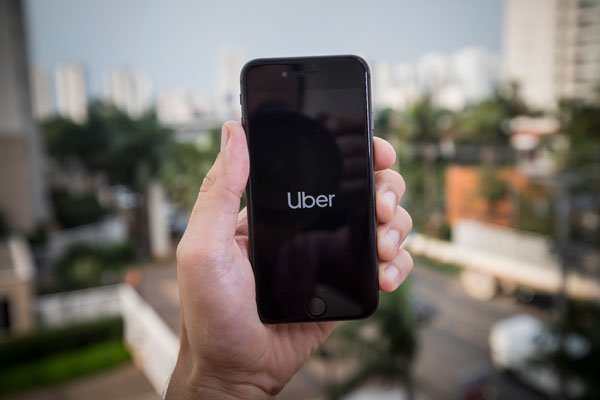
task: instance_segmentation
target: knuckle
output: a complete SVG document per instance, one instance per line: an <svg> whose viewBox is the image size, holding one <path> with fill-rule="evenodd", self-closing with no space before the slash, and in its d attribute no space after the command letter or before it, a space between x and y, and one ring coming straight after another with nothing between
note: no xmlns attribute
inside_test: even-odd
<svg viewBox="0 0 600 400"><path fill-rule="evenodd" d="M377 178L377 184L382 185L389 186L401 196L402 196L406 188L406 184L404 179L402 175L398 172L391 169L387 169L378 173Z"/></svg>
<svg viewBox="0 0 600 400"><path fill-rule="evenodd" d="M406 270L407 273L409 273L413 270L414 266L414 261L411 255L407 250L403 249L401 249L399 255L401 265L402 269Z"/></svg>
<svg viewBox="0 0 600 400"><path fill-rule="evenodd" d="M397 180L398 182L397 184L399 189L399 193L403 194L405 192L406 188L406 183L402 175L399 173L395 171L394 171L397 176Z"/></svg>
<svg viewBox="0 0 600 400"><path fill-rule="evenodd" d="M413 221L411 216L408 211L404 208L400 206L398 206L396 212L398 225L402 228L402 231L407 233L407 234L412 230L413 226Z"/></svg>
<svg viewBox="0 0 600 400"><path fill-rule="evenodd" d="M214 172L212 168L211 168L207 173L203 179L200 189L200 193L205 193L209 191L214 185L216 181L215 173Z"/></svg>

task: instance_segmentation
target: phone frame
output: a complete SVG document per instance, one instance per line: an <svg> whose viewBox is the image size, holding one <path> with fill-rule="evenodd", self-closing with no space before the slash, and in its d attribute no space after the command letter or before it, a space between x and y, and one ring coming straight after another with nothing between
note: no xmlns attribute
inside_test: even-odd
<svg viewBox="0 0 600 400"><path fill-rule="evenodd" d="M300 64L304 63L317 64L330 62L353 61L360 63L365 71L366 108L367 133L366 131L369 172L369 180L368 184L369 194L369 202L368 213L371 243L373 286L373 298L369 308L365 308L365 312L350 316L313 317L307 313L304 319L294 318L273 320L265 317L261 312L257 301L257 311L262 322L272 324L283 323L352 320L364 319L370 316L377 310L379 299L377 242L377 224L375 206L375 183L373 137L374 128L371 93L371 74L367 62L361 57L354 55L329 55L325 56L286 57L276 58L261 58L252 60L246 63L242 69L240 76L240 102L242 113L241 123L246 133L246 139L250 135L248 123L248 90L247 77L248 71L257 66ZM260 279L254 264L253 219L252 194L252 186L251 177L249 176L246 189L248 232L248 253L256 282ZM258 289L255 295L259 297Z"/></svg>

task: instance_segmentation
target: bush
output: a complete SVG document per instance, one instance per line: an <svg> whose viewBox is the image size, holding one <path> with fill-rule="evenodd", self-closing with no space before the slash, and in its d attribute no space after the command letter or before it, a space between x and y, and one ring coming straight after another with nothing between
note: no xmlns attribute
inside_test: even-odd
<svg viewBox="0 0 600 400"><path fill-rule="evenodd" d="M119 339L92 345L85 348L54 355L34 362L3 370L0 376L0 395L4 395L33 388L63 383L72 379L102 371L117 366L130 359L129 354Z"/></svg>
<svg viewBox="0 0 600 400"><path fill-rule="evenodd" d="M109 283L113 283L118 280L118 276L124 267L136 260L136 247L132 241L125 241L99 245L80 243L73 245L57 262L55 266L56 275L59 281L58 290L73 290L96 286Z"/></svg>
<svg viewBox="0 0 600 400"><path fill-rule="evenodd" d="M93 192L86 192L78 194L71 193L63 189L53 189L51 193L51 199L56 219L62 228L69 228L92 223L98 221L108 213L108 210L101 205Z"/></svg>
<svg viewBox="0 0 600 400"><path fill-rule="evenodd" d="M24 335L9 338L0 342L0 376L4 375L7 369L10 370L20 365L35 362L41 359L61 353L83 348L96 343L117 340L121 340L123 329L123 323L121 317L114 317L60 328L43 330Z"/></svg>

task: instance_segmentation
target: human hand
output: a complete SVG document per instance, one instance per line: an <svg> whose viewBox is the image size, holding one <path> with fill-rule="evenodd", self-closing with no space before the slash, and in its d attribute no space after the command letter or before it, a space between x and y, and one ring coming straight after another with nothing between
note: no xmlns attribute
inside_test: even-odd
<svg viewBox="0 0 600 400"><path fill-rule="evenodd" d="M335 322L326 322L265 325L260 321L255 300L255 284L252 268L248 258L248 229L245 209L238 213L249 172L249 157L244 131L239 123L230 121L223 125L220 152L213 166L204 179L187 228L177 249L178 280L181 306L180 337L180 354L166 394L166 399L194 399L203 398L218 399L241 398L261 399L275 396L291 378L304 362L325 340L334 326ZM389 143L379 138L374 138L374 154L377 226L378 275L380 290L387 292L394 291L406 278L413 266L412 257L400 246L412 227L411 217L398 204L404 192L404 181L398 173L389 169L395 162L395 151Z"/></svg>

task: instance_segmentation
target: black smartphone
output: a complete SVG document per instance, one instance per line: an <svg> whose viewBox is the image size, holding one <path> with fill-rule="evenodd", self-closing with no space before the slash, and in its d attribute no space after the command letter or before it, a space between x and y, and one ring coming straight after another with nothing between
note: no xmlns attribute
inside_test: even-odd
<svg viewBox="0 0 600 400"><path fill-rule="evenodd" d="M260 59L247 62L241 73L241 89L242 121L246 132L250 158L250 174L247 189L249 233L249 254L256 281L256 297L259 315L263 322L272 323L357 319L371 315L377 309L378 295L372 130L369 69L367 63L358 56L322 56L318 57Z"/></svg>

